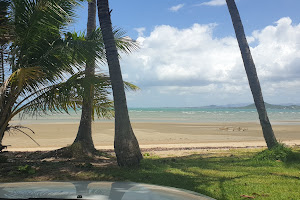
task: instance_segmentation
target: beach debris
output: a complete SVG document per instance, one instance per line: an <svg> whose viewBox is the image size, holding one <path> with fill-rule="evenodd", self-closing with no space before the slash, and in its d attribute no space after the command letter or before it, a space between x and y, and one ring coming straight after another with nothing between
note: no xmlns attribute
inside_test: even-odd
<svg viewBox="0 0 300 200"><path fill-rule="evenodd" d="M260 194L256 193L252 193L252 195L260 196L265 197L271 196L268 194L263 194L265 193Z"/></svg>
<svg viewBox="0 0 300 200"><path fill-rule="evenodd" d="M246 195L242 195L240 196L246 198L251 199L255 199L255 197L253 196Z"/></svg>
<svg viewBox="0 0 300 200"><path fill-rule="evenodd" d="M24 126L18 125L10 125L8 126L6 131L10 134L15 134L13 133L19 132L25 135L29 138L35 143L39 146L41 145L33 138L27 133L21 129L25 129L28 130L33 134L35 134L35 132L30 128Z"/></svg>
<svg viewBox="0 0 300 200"><path fill-rule="evenodd" d="M253 193L252 194L253 196L246 195L242 195L240 196L246 198L250 199L254 199L258 196L265 197L269 197L270 195L262 193L263 194Z"/></svg>
<svg viewBox="0 0 300 200"><path fill-rule="evenodd" d="M0 143L0 152L2 152L2 150L7 149L8 146L12 146L10 145L1 145Z"/></svg>
<svg viewBox="0 0 300 200"><path fill-rule="evenodd" d="M245 131L249 129L247 128L243 128L238 126L236 127L230 126L227 126L219 128L219 130L226 131Z"/></svg>

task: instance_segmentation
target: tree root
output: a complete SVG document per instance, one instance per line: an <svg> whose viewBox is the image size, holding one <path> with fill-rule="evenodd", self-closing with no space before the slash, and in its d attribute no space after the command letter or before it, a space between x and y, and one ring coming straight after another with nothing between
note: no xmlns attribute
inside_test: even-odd
<svg viewBox="0 0 300 200"><path fill-rule="evenodd" d="M98 158L102 156L107 157L112 157L108 154L95 149L89 150L87 150L81 142L76 142L69 146L64 147L56 150L50 151L47 153L43 155L42 159L48 158L52 158L59 159L59 158L66 159L85 160L93 160Z"/></svg>

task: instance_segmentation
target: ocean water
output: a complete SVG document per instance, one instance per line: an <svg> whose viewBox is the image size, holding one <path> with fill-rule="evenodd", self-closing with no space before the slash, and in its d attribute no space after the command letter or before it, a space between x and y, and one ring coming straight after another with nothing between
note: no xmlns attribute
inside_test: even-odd
<svg viewBox="0 0 300 200"><path fill-rule="evenodd" d="M130 108L129 111L130 118L132 122L163 122L194 123L221 122L258 122L258 115L255 109L238 109L226 108L222 109L200 108ZM26 116L21 122L22 124L33 123L76 123L80 121L81 111L75 112L70 110L70 114L62 113L54 114L50 114L45 116L31 117ZM300 109L268 109L269 118L271 122L280 123L284 122L287 123L300 123ZM101 119L95 119L95 121L111 121L113 120ZM18 118L14 118L15 123L19 123L20 119Z"/></svg>

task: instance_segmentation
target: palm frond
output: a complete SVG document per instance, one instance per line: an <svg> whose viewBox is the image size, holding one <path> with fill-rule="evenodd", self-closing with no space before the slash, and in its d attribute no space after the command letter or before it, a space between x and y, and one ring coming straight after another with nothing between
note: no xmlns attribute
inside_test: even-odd
<svg viewBox="0 0 300 200"><path fill-rule="evenodd" d="M120 52L128 54L135 50L139 49L139 47L138 43L129 37L124 35L126 34L126 32L120 28L114 28L113 32L115 37L116 46L117 48Z"/></svg>
<svg viewBox="0 0 300 200"><path fill-rule="evenodd" d="M16 131L21 133L27 136L28 137L35 143L39 146L40 146L38 142L35 140L28 134L24 131L21 129L26 129L30 131L33 135L34 134L36 133L31 129L27 127L18 125L14 126L9 126L7 129L8 133L12 133L16 132Z"/></svg>
<svg viewBox="0 0 300 200"><path fill-rule="evenodd" d="M124 81L124 86L126 90L128 90L137 91L141 89L137 86L129 82Z"/></svg>
<svg viewBox="0 0 300 200"><path fill-rule="evenodd" d="M117 48L120 53L124 53L128 54L135 50L137 50L139 47L137 42L128 37L125 37L126 32L119 28L114 28L113 32L115 37L115 40ZM91 41L91 45L94 45L95 50L97 58L101 63L105 63L106 62L105 49L103 40L102 33L100 28L97 28L91 35L87 40Z"/></svg>
<svg viewBox="0 0 300 200"><path fill-rule="evenodd" d="M42 71L39 67L31 67L29 68L21 68L12 73L7 80L7 85L9 85L10 89L10 93L14 95L15 96L17 96L22 93L30 93L35 91L39 89L40 85L44 83L43 78L45 74Z"/></svg>
<svg viewBox="0 0 300 200"><path fill-rule="evenodd" d="M12 52L14 54L11 59L12 67L13 71L18 70L16 69L36 66L40 66L46 74L49 75L44 78L48 78L52 81L58 78L62 78L63 72L73 73L73 67L77 65L77 60L72 58L69 52L71 48L68 48L68 38L61 38L61 32L62 28L71 22L74 15L74 7L79 4L74 0L24 0L20 1L16 0L11 2L11 15L13 19L15 32L15 38L11 46ZM81 60L78 64L82 64Z"/></svg>
<svg viewBox="0 0 300 200"><path fill-rule="evenodd" d="M95 96L93 104L94 110L98 117L104 117L111 116L112 105L111 101L108 96L109 95L108 88L110 88L110 83L108 78L104 74L99 74L92 78L86 79L83 72L80 72L70 77L70 78L65 82L54 85L43 89L44 90L39 91L40 95L38 95L33 99L20 107L18 110L19 113L22 109L24 114L35 115L39 113L54 112L61 112L63 111L68 113L70 109L77 110L82 107L82 101L84 94L84 84L93 84L95 91Z"/></svg>

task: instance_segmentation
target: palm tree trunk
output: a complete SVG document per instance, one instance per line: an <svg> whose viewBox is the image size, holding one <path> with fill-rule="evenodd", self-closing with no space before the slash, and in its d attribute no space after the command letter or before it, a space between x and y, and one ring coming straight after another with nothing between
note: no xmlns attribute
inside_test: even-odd
<svg viewBox="0 0 300 200"><path fill-rule="evenodd" d="M5 96L8 94L5 94L8 91L4 89L2 92L5 93L3 94L1 94L3 98L0 98L1 103L0 122L0 146L2 146L2 141L4 137L5 133L6 132L8 128L11 115L12 110L15 100L11 95Z"/></svg>
<svg viewBox="0 0 300 200"><path fill-rule="evenodd" d="M85 94L83 97L83 101L81 118L79 127L77 135L75 141L72 143L80 143L84 152L87 153L92 153L96 150L95 149L92 137L92 112L93 106L94 90L93 85L89 84L86 84L84 90ZM96 0L93 0L88 3L88 11L87 34L87 39L91 34L96 28ZM92 60L87 61L85 71L85 75L86 79L90 79L89 78L94 76L95 72L95 58L90 59Z"/></svg>
<svg viewBox="0 0 300 200"><path fill-rule="evenodd" d="M3 84L5 79L4 66L4 46L1 45L0 48L0 58L1 56L0 60L1 64L0 69L0 85L1 85Z"/></svg>
<svg viewBox="0 0 300 200"><path fill-rule="evenodd" d="M2 146L2 142L6 129L7 131L8 123L7 122L1 122L0 125L0 147Z"/></svg>
<svg viewBox="0 0 300 200"><path fill-rule="evenodd" d="M248 79L249 84L253 97L258 114L264 137L266 142L269 149L273 147L278 143L274 134L270 121L269 121L263 98L261 89L255 66L245 34L241 19L237 8L234 0L226 0L233 24L235 32L238 42L245 68Z"/></svg>
<svg viewBox="0 0 300 200"><path fill-rule="evenodd" d="M98 0L97 3L99 20L105 46L107 62L108 62L109 70L113 93L115 114L115 139L114 144L117 161L119 166L134 166L138 165L142 157L138 142L136 138L132 129L129 117L124 88L120 65L116 46L112 29L108 0Z"/></svg>

